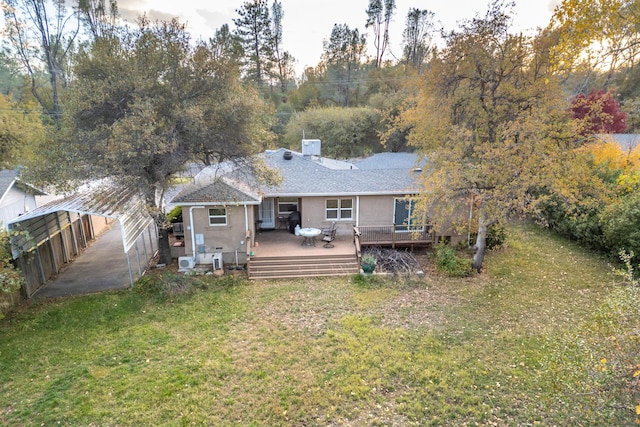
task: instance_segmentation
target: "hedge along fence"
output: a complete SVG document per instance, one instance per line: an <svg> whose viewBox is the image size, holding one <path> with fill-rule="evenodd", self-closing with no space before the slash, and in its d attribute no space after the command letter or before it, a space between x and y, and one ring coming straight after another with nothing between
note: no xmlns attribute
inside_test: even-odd
<svg viewBox="0 0 640 427"><path fill-rule="evenodd" d="M9 311L19 302L22 300L22 295L20 289L12 292L0 292L0 319L4 318Z"/></svg>

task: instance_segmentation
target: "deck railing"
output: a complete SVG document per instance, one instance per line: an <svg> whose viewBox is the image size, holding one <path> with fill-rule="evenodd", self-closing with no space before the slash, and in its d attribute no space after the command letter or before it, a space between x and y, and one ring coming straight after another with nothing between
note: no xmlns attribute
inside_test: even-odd
<svg viewBox="0 0 640 427"><path fill-rule="evenodd" d="M432 226L429 225L417 226L393 225L391 226L362 226L354 227L354 232L359 234L359 241L361 245L390 245L395 248L396 245L403 245L426 244L435 243L435 233Z"/></svg>
<svg viewBox="0 0 640 427"><path fill-rule="evenodd" d="M358 229L354 226L354 243L356 250L356 255L358 264L360 264L362 256L361 249L360 237L360 233Z"/></svg>

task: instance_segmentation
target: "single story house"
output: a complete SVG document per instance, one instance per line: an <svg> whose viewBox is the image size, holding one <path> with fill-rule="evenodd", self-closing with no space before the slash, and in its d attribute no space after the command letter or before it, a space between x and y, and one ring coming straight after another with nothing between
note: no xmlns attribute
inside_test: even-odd
<svg viewBox="0 0 640 427"><path fill-rule="evenodd" d="M259 246L278 234L291 234L289 217L293 211L299 216L300 228L328 229L334 224L337 236L350 241L353 248L354 226L363 239L360 243L366 244L364 237L385 232L387 237L369 243L396 245L433 243L435 236L428 224L413 224L416 204L413 198L419 191L418 179L422 170L417 154L410 153L382 153L357 161L342 161L321 157L319 140L303 140L302 153L284 149L268 150L260 156L266 166L279 174L280 182L274 185L261 184L242 168L234 168L227 165L206 168L172 200L173 204L182 206L185 235L185 256L193 258L193 264L210 264L216 256L226 263L236 262L242 264L248 262ZM274 230L279 232L269 234L266 230Z"/></svg>
<svg viewBox="0 0 640 427"><path fill-rule="evenodd" d="M5 229L9 222L30 211L34 210L37 205L36 200L36 196L44 195L45 193L26 183L20 180L16 171L12 170L0 170L0 221Z"/></svg>

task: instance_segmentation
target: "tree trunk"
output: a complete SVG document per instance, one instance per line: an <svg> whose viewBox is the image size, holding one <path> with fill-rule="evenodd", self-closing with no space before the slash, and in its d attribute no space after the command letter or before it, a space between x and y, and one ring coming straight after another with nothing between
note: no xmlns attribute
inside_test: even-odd
<svg viewBox="0 0 640 427"><path fill-rule="evenodd" d="M486 249L486 239L487 231L488 227L484 224L479 224L477 237L476 242L473 248L474 251L472 264L472 268L480 272L483 264L484 256Z"/></svg>
<svg viewBox="0 0 640 427"><path fill-rule="evenodd" d="M172 261L171 251L171 247L169 243L169 228L164 226L160 226L158 232L158 246L159 262L166 265L170 265Z"/></svg>
<svg viewBox="0 0 640 427"><path fill-rule="evenodd" d="M474 252L473 257L472 264L472 268L479 272L481 271L483 265L484 257L486 250L486 239L489 227L497 221L490 221L485 217L484 212L481 207L479 210L478 231L475 245L473 247Z"/></svg>

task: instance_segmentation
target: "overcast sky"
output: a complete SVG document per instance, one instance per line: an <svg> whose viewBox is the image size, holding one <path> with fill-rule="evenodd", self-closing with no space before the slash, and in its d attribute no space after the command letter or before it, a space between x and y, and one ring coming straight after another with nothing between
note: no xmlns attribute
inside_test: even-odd
<svg viewBox="0 0 640 427"><path fill-rule="evenodd" d="M360 32L365 32L366 10L369 0L281 0L284 13L283 26L283 47L297 59L296 69L299 74L307 66L315 66L319 61L323 46L323 40L328 39L334 24L346 24L351 28L358 28ZM238 17L237 11L245 1L240 0L118 0L120 14L129 22L144 11L153 20L157 19L166 20L175 16L188 24L188 29L195 38L207 38L213 35L215 30L226 23L234 30L233 19ZM396 9L390 29L391 53L397 57L401 56L402 33L404 29L407 12L410 8L429 9L435 13L435 17L448 31L457 28L456 23L461 20L473 18L477 13L483 16L488 8L489 0L453 0L437 1L415 0L396 0ZM559 4L560 0L516 0L514 23L516 29L524 31L546 26L550 19L555 5ZM369 42L369 53L372 53L373 45Z"/></svg>

